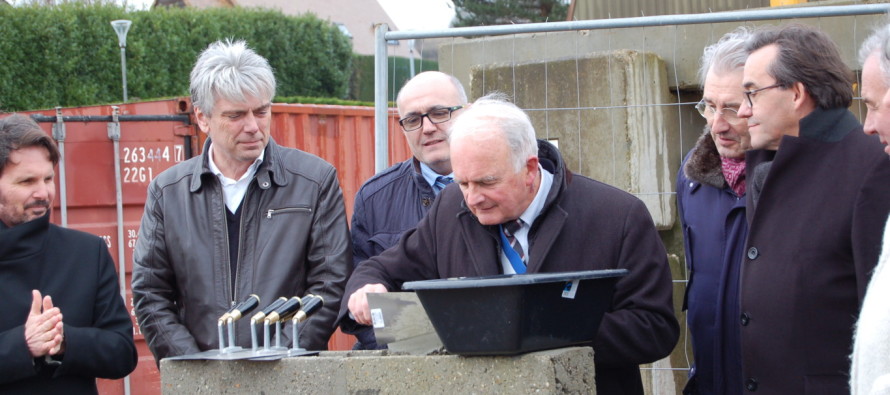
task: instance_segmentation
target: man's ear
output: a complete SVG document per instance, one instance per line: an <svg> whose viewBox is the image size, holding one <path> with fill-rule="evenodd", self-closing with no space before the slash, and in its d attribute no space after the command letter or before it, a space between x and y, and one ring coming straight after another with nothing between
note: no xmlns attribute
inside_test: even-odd
<svg viewBox="0 0 890 395"><path fill-rule="evenodd" d="M538 174L539 168L538 169L539 160L537 156L530 156L527 160L525 165L527 174L526 185L529 186L533 186Z"/></svg>
<svg viewBox="0 0 890 395"><path fill-rule="evenodd" d="M795 109L799 109L810 106L815 104L806 87L803 83L798 81L793 84L789 89L793 94L793 100Z"/></svg>
<svg viewBox="0 0 890 395"><path fill-rule="evenodd" d="M199 127L205 134L209 132L209 127L210 117L198 108L195 106L194 111L196 120Z"/></svg>

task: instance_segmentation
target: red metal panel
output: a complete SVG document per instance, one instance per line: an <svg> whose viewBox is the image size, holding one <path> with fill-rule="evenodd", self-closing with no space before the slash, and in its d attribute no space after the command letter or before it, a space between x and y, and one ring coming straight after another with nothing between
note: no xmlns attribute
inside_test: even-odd
<svg viewBox="0 0 890 395"><path fill-rule="evenodd" d="M348 218L351 218L354 197L363 182L374 175L374 109L370 107L292 104L275 104L272 109L273 115L272 136L279 144L300 149L318 156L333 164L337 169L346 204ZM411 153L397 121L397 114L394 109L390 111L389 126L389 163L391 164L407 159Z"/></svg>
<svg viewBox="0 0 890 395"><path fill-rule="evenodd" d="M185 159L187 149L184 136L191 136L191 152L198 154L206 135L178 122L121 122L120 157L123 208L124 258L126 270L126 304L134 323L134 332L139 358L137 368L130 376L131 394L160 394L160 379L156 364L134 319L130 283L133 251L143 211L148 183L162 171ZM374 174L374 109L369 107L286 104L274 104L273 109L272 136L279 144L300 149L317 155L336 166L346 205L347 215L351 218L354 197L363 182ZM118 262L118 241L113 142L109 139L106 122L66 122L65 152L68 224L72 228L98 235L105 240L114 259ZM188 99L176 99L125 104L120 106L122 115L170 115L191 112ZM408 158L411 154L397 121L396 111L390 109L389 128L389 164ZM62 115L69 116L112 115L111 106L63 108ZM355 339L338 331L328 344L331 350L346 350L352 347ZM124 390L123 380L97 380L101 394L122 394ZM57 176L57 194L52 221L61 223L59 178ZM22 112L54 116L54 110ZM43 123L42 129L51 135L51 124Z"/></svg>

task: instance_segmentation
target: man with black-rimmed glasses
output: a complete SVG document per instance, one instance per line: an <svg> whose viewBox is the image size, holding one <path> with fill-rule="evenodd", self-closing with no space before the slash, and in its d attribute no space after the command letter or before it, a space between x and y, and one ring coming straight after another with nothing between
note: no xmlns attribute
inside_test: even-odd
<svg viewBox="0 0 890 395"><path fill-rule="evenodd" d="M880 253L882 228L890 210L890 163L877 140L862 133L862 126L848 109L852 100L853 74L841 58L837 47L825 33L802 24L756 30L747 46L748 54L741 88L746 96L737 114L747 120L753 150L746 153L749 189L747 211L749 231L741 272L739 321L744 389L769 394L848 393L849 354L853 329L868 281Z"/></svg>
<svg viewBox="0 0 890 395"><path fill-rule="evenodd" d="M377 174L366 182L356 195L351 225L351 234L353 245L353 262L356 266L363 261L375 256L397 243L402 234L416 225L429 209L439 192L453 181L448 138L451 125L467 103L467 96L461 83L453 76L435 71L428 71L417 75L406 83L396 99L400 117L399 123L412 152L412 157ZM355 349L373 349L377 347L372 330L367 326L356 332L344 326L346 333L353 332L359 340Z"/></svg>

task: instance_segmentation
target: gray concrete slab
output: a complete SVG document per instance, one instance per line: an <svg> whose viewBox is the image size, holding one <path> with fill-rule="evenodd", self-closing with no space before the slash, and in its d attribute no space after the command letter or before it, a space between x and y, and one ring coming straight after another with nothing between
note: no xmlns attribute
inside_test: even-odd
<svg viewBox="0 0 890 395"><path fill-rule="evenodd" d="M161 389L164 394L231 394L254 393L345 394L469 394L482 393L527 394L595 394L595 378L592 349L588 347L573 347L505 357L465 357L453 355L433 355L423 356L393 355L382 351L325 352L313 357L288 358L272 362L238 361L203 361L165 360L161 362Z"/></svg>

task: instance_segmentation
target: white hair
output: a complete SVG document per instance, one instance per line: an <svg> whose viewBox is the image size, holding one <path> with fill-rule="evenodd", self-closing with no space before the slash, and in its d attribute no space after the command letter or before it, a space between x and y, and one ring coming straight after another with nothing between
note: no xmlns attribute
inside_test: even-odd
<svg viewBox="0 0 890 395"><path fill-rule="evenodd" d="M537 156L538 148L534 129L528 116L524 111L508 100L506 94L494 92L480 98L473 102L469 107L453 124L449 139L450 143L475 134L484 129L479 128L480 124L494 123L498 125L507 142L514 168L518 172L523 167L530 156Z"/></svg>
<svg viewBox="0 0 890 395"><path fill-rule="evenodd" d="M217 100L221 98L235 102L243 103L252 98L265 99L271 101L275 94L276 82L272 69L267 60L248 47L245 41L227 39L212 43L200 54L190 76L190 92L193 106L199 109L205 114L210 115Z"/></svg>
<svg viewBox="0 0 890 395"><path fill-rule="evenodd" d="M885 82L890 82L890 24L880 27L864 41L859 50L859 60L861 65L864 65L868 58L873 54L877 54L878 56L881 73Z"/></svg>
<svg viewBox="0 0 890 395"><path fill-rule="evenodd" d="M740 70L744 67L748 54L745 48L745 44L751 36L751 30L743 26L725 34L718 42L705 48L700 63L698 75L700 85L703 89L708 72L712 69L717 73L728 73L733 71Z"/></svg>

